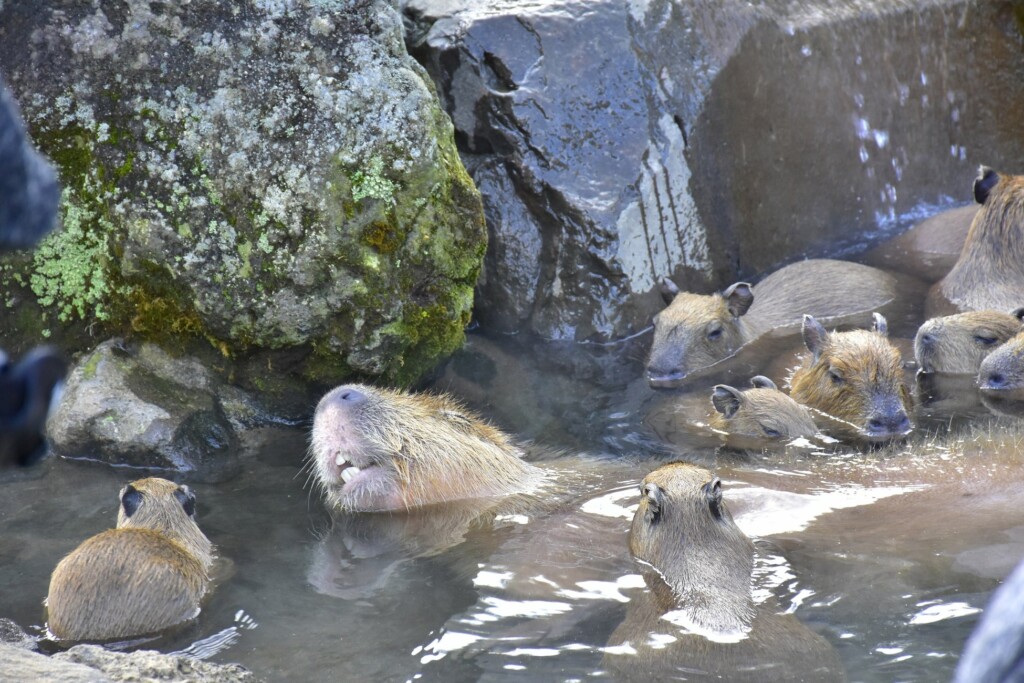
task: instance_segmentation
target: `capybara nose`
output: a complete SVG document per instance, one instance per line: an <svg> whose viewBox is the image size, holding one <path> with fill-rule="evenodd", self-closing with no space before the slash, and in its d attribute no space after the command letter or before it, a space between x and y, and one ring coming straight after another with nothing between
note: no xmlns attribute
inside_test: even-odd
<svg viewBox="0 0 1024 683"><path fill-rule="evenodd" d="M336 397L337 400L348 404L355 404L363 402L366 400L366 395L362 392L352 387L345 387L340 390Z"/></svg>
<svg viewBox="0 0 1024 683"><path fill-rule="evenodd" d="M986 378L981 387L983 389L1005 389L1008 387L1009 383L1007 376L1000 372L991 372Z"/></svg>
<svg viewBox="0 0 1024 683"><path fill-rule="evenodd" d="M682 381L686 376L686 372L681 368L674 368L669 370L665 370L648 365L647 372L647 378L651 387L671 387Z"/></svg>
<svg viewBox="0 0 1024 683"><path fill-rule="evenodd" d="M896 413L887 415L876 415L869 419L867 423L867 431L870 436L877 437L882 437L893 436L903 434L911 429L910 419L904 411L900 411Z"/></svg>

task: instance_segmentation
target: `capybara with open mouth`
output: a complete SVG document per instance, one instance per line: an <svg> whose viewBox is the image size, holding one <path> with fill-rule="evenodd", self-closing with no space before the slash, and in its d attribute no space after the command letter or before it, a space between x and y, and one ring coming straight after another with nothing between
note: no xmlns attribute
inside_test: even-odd
<svg viewBox="0 0 1024 683"><path fill-rule="evenodd" d="M507 436L445 395L416 394L355 384L336 387L322 398L315 411L311 448L315 476L331 505L346 511L374 511L397 510L469 498L489 498L533 491L545 481L544 471L522 460L522 450Z"/></svg>

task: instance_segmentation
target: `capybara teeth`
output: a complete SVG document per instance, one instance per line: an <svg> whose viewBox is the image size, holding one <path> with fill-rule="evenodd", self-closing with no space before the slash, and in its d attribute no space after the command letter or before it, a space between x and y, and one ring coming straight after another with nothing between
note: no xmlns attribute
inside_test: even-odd
<svg viewBox="0 0 1024 683"><path fill-rule="evenodd" d="M340 475L346 484L353 479L357 475L361 472L360 468L353 466L351 466L342 470Z"/></svg>
<svg viewBox="0 0 1024 683"><path fill-rule="evenodd" d="M347 461L343 455L340 454L336 456L335 463L339 468L343 468Z"/></svg>

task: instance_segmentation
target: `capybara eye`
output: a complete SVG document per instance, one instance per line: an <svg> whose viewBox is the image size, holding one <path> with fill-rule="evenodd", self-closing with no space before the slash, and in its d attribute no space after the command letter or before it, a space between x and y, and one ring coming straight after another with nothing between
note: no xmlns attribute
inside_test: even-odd
<svg viewBox="0 0 1024 683"><path fill-rule="evenodd" d="M990 346L996 344L998 338L979 335L974 335L973 339L978 343L984 346Z"/></svg>
<svg viewBox="0 0 1024 683"><path fill-rule="evenodd" d="M782 436L780 431L764 425L761 425L763 431L765 435L769 438L778 438Z"/></svg>
<svg viewBox="0 0 1024 683"><path fill-rule="evenodd" d="M719 339L722 335L723 331L721 327L716 326L708 330L707 335L708 340L715 340Z"/></svg>
<svg viewBox="0 0 1024 683"><path fill-rule="evenodd" d="M841 374L834 370L829 370L829 376L831 380L834 384L842 384L845 380Z"/></svg>

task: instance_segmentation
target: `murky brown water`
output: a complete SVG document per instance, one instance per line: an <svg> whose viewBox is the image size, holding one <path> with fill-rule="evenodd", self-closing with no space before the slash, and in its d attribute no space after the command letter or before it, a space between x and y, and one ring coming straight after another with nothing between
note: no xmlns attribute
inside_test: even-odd
<svg viewBox="0 0 1024 683"><path fill-rule="evenodd" d="M534 458L557 471L571 495L550 502L550 512L503 517L494 528L467 527L458 512L355 516L334 520L305 486L300 470L309 437L305 430L266 430L246 452L239 476L222 483L191 482L199 497L199 522L230 566L196 623L151 645L170 652L207 638L199 647L217 661L239 661L268 680L578 680L602 677L603 647L643 585L625 544L639 479L665 459L683 459L714 468L726 483L726 497L740 526L758 541L756 588L835 646L852 681L947 680L988 596L1024 553L1022 427L1016 403L982 404L969 383L946 377L922 387L917 430L906 443L871 452L792 447L771 452L728 450L698 427L709 411L710 377L691 389L655 393L639 378L648 337L613 346L523 345L473 334L464 350L432 381L432 388L449 390L511 432L534 441ZM10 474L0 484L0 614L39 632L49 573L60 558L86 537L114 524L118 488L139 472L52 459L31 473ZM735 371L730 380L739 386L757 364L773 368L780 385L786 357L774 347ZM904 328L911 331L920 311L907 311Z"/></svg>

